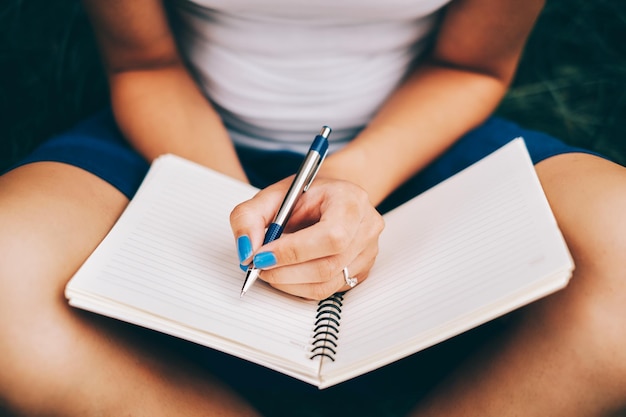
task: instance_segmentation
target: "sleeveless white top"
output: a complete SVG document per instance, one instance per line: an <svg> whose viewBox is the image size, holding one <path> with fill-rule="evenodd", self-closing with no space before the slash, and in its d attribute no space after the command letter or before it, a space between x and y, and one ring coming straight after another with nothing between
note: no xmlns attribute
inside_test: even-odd
<svg viewBox="0 0 626 417"><path fill-rule="evenodd" d="M183 25L179 32L181 48L205 93L218 110L237 145L263 149L283 149L304 152L324 124L334 129L330 139L332 150L354 137L366 124L407 73L409 67L425 47L437 23L437 12L451 0L318 0L312 1L282 0L179 0L177 5Z"/></svg>

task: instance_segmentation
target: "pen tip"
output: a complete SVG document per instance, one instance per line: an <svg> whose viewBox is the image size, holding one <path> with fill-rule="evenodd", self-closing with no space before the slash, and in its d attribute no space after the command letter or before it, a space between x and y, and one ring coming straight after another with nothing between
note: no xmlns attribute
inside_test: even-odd
<svg viewBox="0 0 626 417"><path fill-rule="evenodd" d="M240 298L242 298L244 296L245 292L243 289L240 294Z"/></svg>

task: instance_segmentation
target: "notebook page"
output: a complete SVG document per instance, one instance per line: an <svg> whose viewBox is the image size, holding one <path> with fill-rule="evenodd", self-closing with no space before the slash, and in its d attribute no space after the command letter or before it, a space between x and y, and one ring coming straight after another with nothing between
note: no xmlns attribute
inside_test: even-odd
<svg viewBox="0 0 626 417"><path fill-rule="evenodd" d="M252 360L257 350L264 353L258 361L275 369L290 366L288 362L298 362L310 372L317 372L316 366L307 358L316 304L280 294L259 281L242 300L239 296L245 274L238 267L234 241L228 220L230 212L236 204L250 197L256 192L254 188L173 156L165 156L156 161L144 184L112 231L79 271L66 288L72 304L204 344Z"/></svg>
<svg viewBox="0 0 626 417"><path fill-rule="evenodd" d="M338 352L335 363L324 363L325 384L380 366L446 339L564 286L571 272L572 262L536 177L522 141L518 139L467 170L385 216L386 227L380 240L380 253L368 280L347 294L342 315ZM348 375L339 375L339 371L348 369Z"/></svg>

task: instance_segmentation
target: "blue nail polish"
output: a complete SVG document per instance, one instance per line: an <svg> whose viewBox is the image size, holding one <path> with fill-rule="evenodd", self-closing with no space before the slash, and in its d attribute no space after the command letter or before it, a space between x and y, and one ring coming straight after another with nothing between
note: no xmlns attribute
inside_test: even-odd
<svg viewBox="0 0 626 417"><path fill-rule="evenodd" d="M248 270L248 265L245 265L240 263L239 266L242 271L247 272Z"/></svg>
<svg viewBox="0 0 626 417"><path fill-rule="evenodd" d="M251 256L252 252L252 245L250 239L247 235L242 235L237 240L237 245L239 260L240 264Z"/></svg>
<svg viewBox="0 0 626 417"><path fill-rule="evenodd" d="M255 267L261 269L269 267L274 266L277 262L276 256L271 252L260 252L254 256L253 261Z"/></svg>

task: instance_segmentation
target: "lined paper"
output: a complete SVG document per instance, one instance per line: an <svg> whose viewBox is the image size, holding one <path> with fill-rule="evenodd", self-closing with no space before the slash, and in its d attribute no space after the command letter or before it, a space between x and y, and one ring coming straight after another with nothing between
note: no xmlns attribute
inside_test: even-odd
<svg viewBox="0 0 626 417"><path fill-rule="evenodd" d="M380 254L367 281L346 295L338 353L335 364L324 364L329 372L360 366L374 368L443 340L526 303L537 296L561 287L566 284L573 265L529 159L523 154L523 142L518 140L455 177L386 215L386 227L380 240Z"/></svg>
<svg viewBox="0 0 626 417"><path fill-rule="evenodd" d="M209 335L220 335L209 343L201 339L195 340L221 349L239 344L247 351L259 350L279 359L297 362L306 368L316 368L307 358L316 307L316 302L308 302L280 294L259 282L242 300L239 296L245 273L238 267L234 240L228 221L230 212L236 204L251 197L257 190L244 184L195 166L187 161L170 156L156 162L141 192L141 197L133 200L112 232L67 287L70 298L83 289L99 297L116 302L125 314L134 314L120 306L130 305L141 314L149 313ZM177 333L164 322L161 331ZM167 170L159 170L162 163L167 163ZM223 339L228 342L222 345L218 339Z"/></svg>
<svg viewBox="0 0 626 417"><path fill-rule="evenodd" d="M65 288L70 304L209 346L282 372L321 387L329 386L379 367L469 329L565 286L574 265L546 200L522 140L518 139L467 169L384 216L386 227L380 239L380 252L369 278L344 296L336 360L309 360L317 303L285 295L259 281L242 300L239 296L244 274L238 267L235 246L228 219L233 206L253 196L257 189L172 155L155 160L139 191L113 229Z"/></svg>

